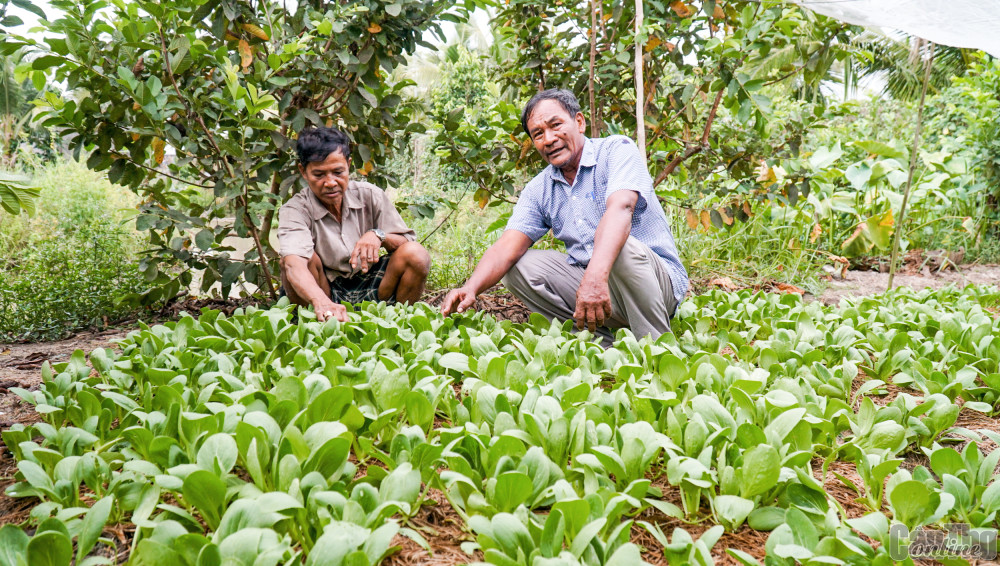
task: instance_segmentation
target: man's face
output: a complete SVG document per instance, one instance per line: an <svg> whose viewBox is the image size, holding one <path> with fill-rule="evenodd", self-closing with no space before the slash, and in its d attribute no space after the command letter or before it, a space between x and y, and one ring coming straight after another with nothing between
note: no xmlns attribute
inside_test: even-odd
<svg viewBox="0 0 1000 566"><path fill-rule="evenodd" d="M572 117L556 100L543 100L535 106L527 121L528 131L535 147L546 161L555 167L565 171L570 170L574 175L579 163L585 140L585 121L581 112Z"/></svg>
<svg viewBox="0 0 1000 566"><path fill-rule="evenodd" d="M344 194L348 187L349 179L349 168L347 158L338 150L329 154L322 162L309 162L305 166L299 165L299 170L311 190L321 202L333 211L340 212Z"/></svg>

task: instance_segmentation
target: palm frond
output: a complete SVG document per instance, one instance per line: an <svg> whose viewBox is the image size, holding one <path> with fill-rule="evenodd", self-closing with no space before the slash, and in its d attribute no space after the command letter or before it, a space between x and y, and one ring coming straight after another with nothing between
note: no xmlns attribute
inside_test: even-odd
<svg viewBox="0 0 1000 566"><path fill-rule="evenodd" d="M919 96L923 81L925 63L930 56L930 43L917 37L902 35L885 35L870 30L857 37L850 62L853 74L858 78L871 77L883 77L885 84L883 92L895 99L913 101ZM973 50L940 45L934 45L934 58L929 87L931 92L937 92L949 85L952 77L964 75L970 64Z"/></svg>

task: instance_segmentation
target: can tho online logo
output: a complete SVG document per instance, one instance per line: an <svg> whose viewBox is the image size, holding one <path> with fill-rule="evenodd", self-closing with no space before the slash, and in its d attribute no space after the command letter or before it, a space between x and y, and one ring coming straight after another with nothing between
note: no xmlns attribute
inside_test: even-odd
<svg viewBox="0 0 1000 566"><path fill-rule="evenodd" d="M973 528L967 523L949 523L944 525L946 530L920 528L912 532L903 524L896 523L890 526L888 552L893 560L901 561L908 558L925 559L938 559L993 560L997 558L997 530L989 528Z"/></svg>

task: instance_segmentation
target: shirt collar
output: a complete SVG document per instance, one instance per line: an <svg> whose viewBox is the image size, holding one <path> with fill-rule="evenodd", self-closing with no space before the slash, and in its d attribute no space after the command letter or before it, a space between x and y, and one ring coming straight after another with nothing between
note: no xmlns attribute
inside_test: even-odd
<svg viewBox="0 0 1000 566"><path fill-rule="evenodd" d="M590 137L585 137L584 145L579 164L576 178L579 178L580 171L585 167L592 167L596 165L596 153L595 144ZM549 164L544 171L550 180L559 181L565 184L569 185L564 176L561 170Z"/></svg>
<svg viewBox="0 0 1000 566"><path fill-rule="evenodd" d="M356 182L351 180L344 194L342 208L359 209L363 207L360 196L360 191ZM307 202L313 220L318 220L327 214L331 214L327 208L312 191L308 186L304 189L308 194Z"/></svg>

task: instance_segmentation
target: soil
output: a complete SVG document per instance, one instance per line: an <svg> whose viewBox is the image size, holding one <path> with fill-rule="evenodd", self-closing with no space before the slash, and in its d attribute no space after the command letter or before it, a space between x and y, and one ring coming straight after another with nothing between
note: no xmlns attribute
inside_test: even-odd
<svg viewBox="0 0 1000 566"><path fill-rule="evenodd" d="M97 332L84 332L65 340L50 342L11 344L0 344L0 430L8 428L14 423L26 423L38 421L37 415L30 405L22 403L21 399L8 389L16 387L32 390L41 383L40 368L45 361L55 363L68 361L73 352L79 349L88 355L92 351L98 348L109 348L114 347L113 341L125 337L131 329L116 328Z"/></svg>
<svg viewBox="0 0 1000 566"><path fill-rule="evenodd" d="M507 320L517 323L527 322L531 312L522 302L498 285L489 289L479 297L472 308L478 311L485 311L498 319ZM436 307L440 305L448 291L446 290L423 296L423 300L429 304Z"/></svg>
<svg viewBox="0 0 1000 566"><path fill-rule="evenodd" d="M895 275L893 283L895 287L910 287L916 290L925 288L938 289L951 285L962 287L969 285L1000 285L1000 266L992 265L972 265L940 271L932 270L925 265L920 271L910 270L903 270ZM888 272L852 270L847 272L846 277L838 280L831 277L828 288L817 298L825 304L836 305L842 298L867 296L886 292L889 276Z"/></svg>
<svg viewBox="0 0 1000 566"><path fill-rule="evenodd" d="M77 348L88 354L97 347L115 348L115 340L124 338L132 327L80 333L66 340L44 343L0 344L0 432L16 423L29 424L41 420L31 406L22 401L10 388L36 389L41 382L40 369L43 361L66 362ZM386 565L446 565L481 560L481 553L466 554L460 544L475 539L463 530L460 518L447 503L442 493L431 490L428 502L405 525L424 537L432 549L430 553L411 538L398 534L393 543L402 549L387 559ZM949 285L994 285L1000 282L1000 266L975 265L932 271L911 254L895 279L895 286L940 288ZM877 294L885 291L889 274L869 269L845 271L843 279L830 279L828 289L817 297L792 286L776 282L761 288L771 292L804 294L806 298L834 305L845 297ZM3 494L16 472L16 462L0 441L0 525L24 523L37 502L33 499L12 499ZM833 471L853 480L860 480L851 463L834 462L825 478L821 476L821 462L816 462L817 477L849 516L861 516L866 509L856 501L857 495L833 475ZM485 311L500 319L524 323L531 312L514 297L496 286L480 297L473 308ZM738 564L724 549L740 548L761 560L767 535L744 526L738 532L725 534L712 553L719 564ZM203 308L216 308L231 314L235 309L255 304L253 300L186 299L168 304L157 314L160 319L176 319L181 312L196 314ZM100 551L119 564L127 560L129 544L134 532L134 525L122 525L107 528L104 535L117 543ZM661 545L644 529L633 526L633 541L642 546L644 559L654 564L663 564ZM975 430L985 429L1000 432L999 422L964 408L956 425ZM640 518L658 524L669 535L675 526L684 528L697 538L707 527L687 524L664 517L645 516ZM878 404L889 403L901 390L887 383L885 396L875 397ZM710 282L694 282L693 288L727 287L731 282L714 280ZM424 300L434 306L439 306L447 292L426 294ZM979 445L982 451L997 447L987 440ZM855 391L866 376L861 375L852 386ZM907 466L926 465L915 458ZM669 486L662 486L666 497L670 492ZM867 268L881 267L875 263Z"/></svg>
<svg viewBox="0 0 1000 566"><path fill-rule="evenodd" d="M405 526L415 531L426 540L430 551L425 549L413 539L402 534L397 534L392 542L393 546L400 546L401 550L387 558L382 564L388 566L444 566L479 561L483 559L482 551L477 550L468 555L460 546L465 542L474 541L475 537L464 530L461 517L448 502L444 493L435 489L429 489L427 500L415 516L407 521Z"/></svg>

